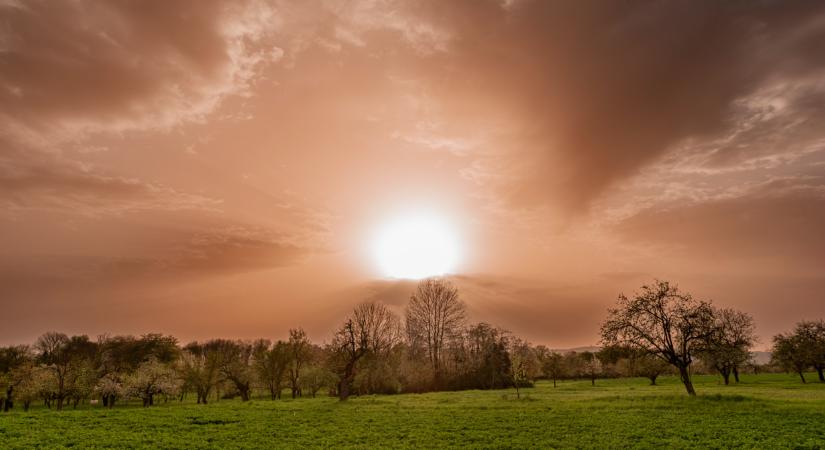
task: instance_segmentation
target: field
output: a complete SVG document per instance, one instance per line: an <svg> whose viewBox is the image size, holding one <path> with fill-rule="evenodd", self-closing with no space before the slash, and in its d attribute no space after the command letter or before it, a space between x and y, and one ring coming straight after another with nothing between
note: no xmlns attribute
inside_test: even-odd
<svg viewBox="0 0 825 450"><path fill-rule="evenodd" d="M689 398L675 377L662 378L659 386L648 386L644 379L599 380L594 388L589 381L564 381L555 389L550 382L539 382L535 388L522 390L522 400L516 400L514 391L475 391L359 397L343 403L329 397L274 401L259 398L246 403L227 399L204 406L173 401L145 409L137 405L122 405L112 410L89 405L57 413L39 406L26 413L19 410L0 416L0 448L64 447L237 448L310 447L415 447L438 448L452 446L487 447L582 447L615 448L620 447L825 448L825 384L813 381L805 385L789 374L745 375L739 385L721 386L717 377L695 377L699 397Z"/></svg>

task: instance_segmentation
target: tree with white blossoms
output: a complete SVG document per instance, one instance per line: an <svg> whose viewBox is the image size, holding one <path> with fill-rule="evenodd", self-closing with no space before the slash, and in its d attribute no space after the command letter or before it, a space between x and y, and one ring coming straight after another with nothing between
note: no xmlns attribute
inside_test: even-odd
<svg viewBox="0 0 825 450"><path fill-rule="evenodd" d="M509 373L513 387L515 388L518 400L520 398L520 387L530 386L537 371L538 366L534 352L530 345L526 342L518 338L510 338L509 352L510 360Z"/></svg>
<svg viewBox="0 0 825 450"><path fill-rule="evenodd" d="M169 396L174 396L179 392L181 383L178 379L174 370L152 357L141 364L136 371L125 379L124 386L125 395L129 397L140 398L143 402L143 406L148 407L154 404L154 397L161 394Z"/></svg>
<svg viewBox="0 0 825 450"><path fill-rule="evenodd" d="M105 399L104 406L111 408L113 407L116 400L124 396L125 391L121 381L121 377L115 373L111 373L100 378L94 388L94 393Z"/></svg>

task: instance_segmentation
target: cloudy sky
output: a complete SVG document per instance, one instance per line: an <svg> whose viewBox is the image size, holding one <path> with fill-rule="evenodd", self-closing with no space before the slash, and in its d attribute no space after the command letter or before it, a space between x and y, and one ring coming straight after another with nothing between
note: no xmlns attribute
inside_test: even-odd
<svg viewBox="0 0 825 450"><path fill-rule="evenodd" d="M384 223L419 212L448 223L458 237L461 255L452 275L474 319L495 323L536 342L559 348L596 344L599 323L617 296L657 277L672 280L698 297L753 313L764 348L772 336L801 319L825 318L825 4L813 1L389 1L0 1L0 343L29 342L48 329L84 334L166 332L185 340L213 337L283 337L287 328L303 325L315 340L325 340L346 311L365 298L402 306L416 282L392 279L376 263L370 250Z"/></svg>

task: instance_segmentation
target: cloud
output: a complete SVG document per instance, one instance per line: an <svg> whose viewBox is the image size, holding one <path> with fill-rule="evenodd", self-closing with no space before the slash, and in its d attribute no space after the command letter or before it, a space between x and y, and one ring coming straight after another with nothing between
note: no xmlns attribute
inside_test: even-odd
<svg viewBox="0 0 825 450"><path fill-rule="evenodd" d="M222 201L200 195L181 192L170 187L133 178L104 174L88 165L56 155L42 152L13 150L14 146L0 148L0 204L5 215L13 215L33 211L55 211L84 216L120 215L126 213L142 211L191 211L218 212Z"/></svg>
<svg viewBox="0 0 825 450"><path fill-rule="evenodd" d="M419 65L425 94L439 104L436 114L454 127L490 129L488 140L469 176L495 190L496 195L515 207L533 207L550 204L570 210L583 210L617 183L637 176L640 169L661 159L670 149L685 142L717 143L751 121L751 135L739 134L735 152L714 148L717 159L730 152L726 164L771 157L791 140L804 137L808 143L792 143L799 150L819 138L816 123L821 122L818 103L800 91L785 90L786 112L771 120L771 128L785 130L785 140L771 145L759 142L761 128L754 125L754 110L774 86L792 86L822 77L825 61L817 55L825 38L825 8L815 2L639 2L629 3L530 1L513 2L450 2L414 3L398 8L450 35L443 52L434 54ZM814 117L815 121L800 124L805 115Z"/></svg>
<svg viewBox="0 0 825 450"><path fill-rule="evenodd" d="M44 134L53 140L64 141L89 132L117 132L160 128L167 129L186 121L199 120L211 112L229 95L241 93L252 83L258 67L270 59L271 51L261 47L267 24L274 22L272 9L259 2L214 2L184 1L137 4L125 1L102 2L5 2L0 7L0 114L4 121L3 132L24 139Z"/></svg>
<svg viewBox="0 0 825 450"><path fill-rule="evenodd" d="M664 253L707 261L727 261L733 264L743 264L753 270L761 264L775 271L787 270L796 273L820 273L824 268L821 257L825 252L825 236L821 231L825 226L825 177L792 177L775 179L752 186L737 194L696 202L659 205L643 210L619 223L614 230L627 241L659 247Z"/></svg>

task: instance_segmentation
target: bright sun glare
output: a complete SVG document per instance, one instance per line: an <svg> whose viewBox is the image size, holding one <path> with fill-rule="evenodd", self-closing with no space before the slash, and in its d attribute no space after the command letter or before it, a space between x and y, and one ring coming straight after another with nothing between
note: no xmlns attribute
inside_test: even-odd
<svg viewBox="0 0 825 450"><path fill-rule="evenodd" d="M385 225L376 237L373 248L374 256L385 275L395 278L418 279L450 273L454 269L459 257L458 239L448 224L436 217L419 215L397 219Z"/></svg>

